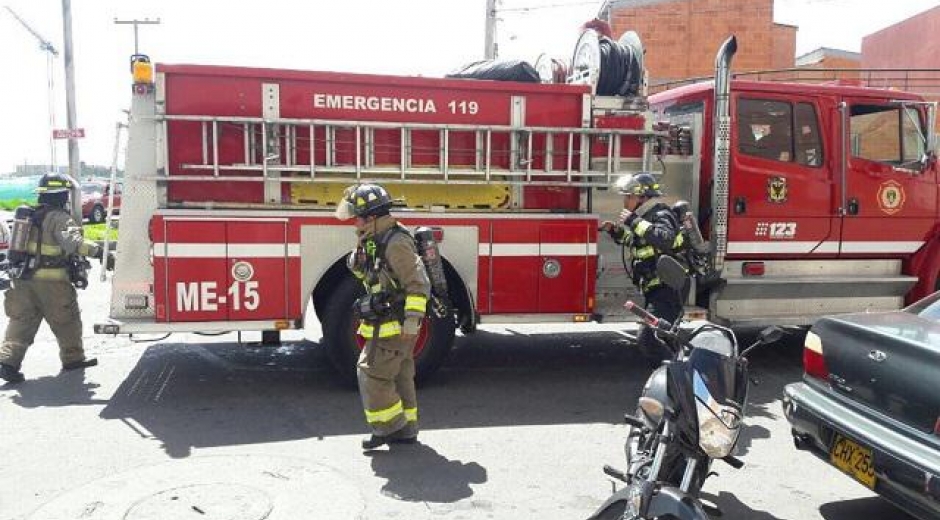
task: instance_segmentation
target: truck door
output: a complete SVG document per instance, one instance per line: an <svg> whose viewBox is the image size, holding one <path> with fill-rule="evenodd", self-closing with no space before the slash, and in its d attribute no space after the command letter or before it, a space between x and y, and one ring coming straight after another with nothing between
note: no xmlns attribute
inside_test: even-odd
<svg viewBox="0 0 940 520"><path fill-rule="evenodd" d="M846 171L841 191L844 209L840 254L845 257L858 256L900 257L911 254L920 248L934 223L937 212L937 184L936 171L926 165L926 114L921 105L859 97L846 97L844 108L846 163Z"/></svg>
<svg viewBox="0 0 940 520"><path fill-rule="evenodd" d="M729 176L728 241L728 256L781 257L810 254L821 255L837 253L838 230L832 227L837 220L832 209L832 171L830 167L830 151L826 149L820 128L825 128L825 113L813 98L787 94L738 92L735 97L732 136L732 158Z"/></svg>
<svg viewBox="0 0 940 520"><path fill-rule="evenodd" d="M233 321L287 318L288 286L287 264L288 248L286 222L273 219L227 223L227 281L225 298L228 308L228 319Z"/></svg>

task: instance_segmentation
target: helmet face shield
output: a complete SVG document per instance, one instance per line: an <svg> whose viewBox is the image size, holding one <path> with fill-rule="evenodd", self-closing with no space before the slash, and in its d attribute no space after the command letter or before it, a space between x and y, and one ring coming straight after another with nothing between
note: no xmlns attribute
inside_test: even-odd
<svg viewBox="0 0 940 520"><path fill-rule="evenodd" d="M344 197L337 205L334 215L338 220L345 221L349 220L355 217L355 209L353 204Z"/></svg>
<svg viewBox="0 0 940 520"><path fill-rule="evenodd" d="M618 177L614 184L615 190L616 188L618 194L622 195L633 194L628 191L633 179L633 174L629 174Z"/></svg>

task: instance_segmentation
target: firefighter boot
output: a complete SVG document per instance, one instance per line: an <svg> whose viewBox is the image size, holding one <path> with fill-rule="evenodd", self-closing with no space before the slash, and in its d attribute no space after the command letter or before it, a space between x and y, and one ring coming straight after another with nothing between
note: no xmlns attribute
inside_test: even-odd
<svg viewBox="0 0 940 520"><path fill-rule="evenodd" d="M388 436L388 442L396 444L413 444L417 443L418 432L413 423L408 423L406 426Z"/></svg>
<svg viewBox="0 0 940 520"><path fill-rule="evenodd" d="M0 363L0 378L6 381L7 383L14 384L23 382L25 379L24 375L19 371L13 367L9 365Z"/></svg>
<svg viewBox="0 0 940 520"><path fill-rule="evenodd" d="M367 451L376 449L390 442L390 437L376 434L372 434L369 438L363 440L361 444L363 450Z"/></svg>
<svg viewBox="0 0 940 520"><path fill-rule="evenodd" d="M64 371L68 371L96 366L97 366L98 362L96 358L87 358L79 361L63 364L62 369Z"/></svg>

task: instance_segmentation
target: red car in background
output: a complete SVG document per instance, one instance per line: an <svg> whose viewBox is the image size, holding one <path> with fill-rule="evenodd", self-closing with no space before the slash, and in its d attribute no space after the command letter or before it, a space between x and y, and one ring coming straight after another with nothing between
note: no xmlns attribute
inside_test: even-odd
<svg viewBox="0 0 940 520"><path fill-rule="evenodd" d="M87 218L90 223L97 223L104 222L107 210L109 186L108 182L104 181L85 181L81 183L82 197L82 212L83 218ZM113 198L113 213L117 215L120 211L122 188L122 183L116 183Z"/></svg>

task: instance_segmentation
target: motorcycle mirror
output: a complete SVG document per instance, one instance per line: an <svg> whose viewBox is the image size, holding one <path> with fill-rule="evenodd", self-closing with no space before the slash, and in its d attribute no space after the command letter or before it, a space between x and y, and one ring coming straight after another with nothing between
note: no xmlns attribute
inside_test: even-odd
<svg viewBox="0 0 940 520"><path fill-rule="evenodd" d="M739 357L745 358L750 351L759 346L776 342L782 338L787 333L781 328L776 326L772 326L762 330L758 335L757 339L754 343L739 354Z"/></svg>
<svg viewBox="0 0 940 520"><path fill-rule="evenodd" d="M660 278L665 284L679 292L680 294L684 292L689 280L688 275L683 267L677 260L670 256L666 255L661 255L657 260L657 272Z"/></svg>
<svg viewBox="0 0 940 520"><path fill-rule="evenodd" d="M762 330L759 334L760 343L765 344L773 343L782 339L785 334L785 331L779 327L775 326L771 326Z"/></svg>

